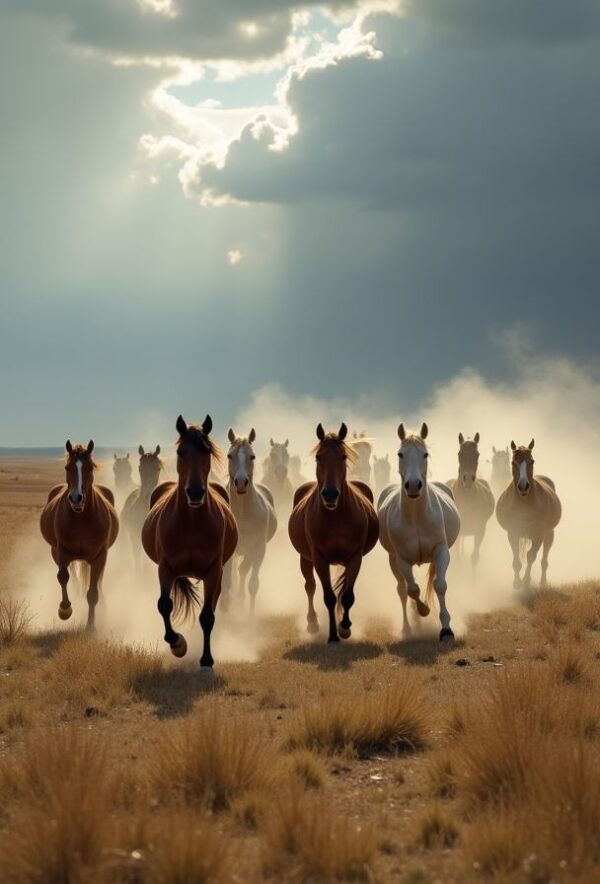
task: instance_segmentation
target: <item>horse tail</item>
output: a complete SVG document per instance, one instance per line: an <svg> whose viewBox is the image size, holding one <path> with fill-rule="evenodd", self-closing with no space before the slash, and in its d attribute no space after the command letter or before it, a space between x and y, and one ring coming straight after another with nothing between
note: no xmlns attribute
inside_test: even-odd
<svg viewBox="0 0 600 884"><path fill-rule="evenodd" d="M424 601L430 608L433 599L434 591L433 583L436 576L436 570L435 563L431 562L428 569L427 582Z"/></svg>
<svg viewBox="0 0 600 884"><path fill-rule="evenodd" d="M519 553L521 560L526 553L528 538L522 537L519 540Z"/></svg>
<svg viewBox="0 0 600 884"><path fill-rule="evenodd" d="M171 595L173 603L173 617L176 622L183 622L193 617L194 612L194 608L200 604L200 599L197 587L186 577L177 577L173 582Z"/></svg>
<svg viewBox="0 0 600 884"><path fill-rule="evenodd" d="M338 600L340 599L345 587L346 579L346 570L344 566L336 579L333 588L335 594Z"/></svg>
<svg viewBox="0 0 600 884"><path fill-rule="evenodd" d="M72 564L69 567L70 574L75 582L77 588L82 594L86 593L89 587L91 569L89 563L81 560L70 563Z"/></svg>

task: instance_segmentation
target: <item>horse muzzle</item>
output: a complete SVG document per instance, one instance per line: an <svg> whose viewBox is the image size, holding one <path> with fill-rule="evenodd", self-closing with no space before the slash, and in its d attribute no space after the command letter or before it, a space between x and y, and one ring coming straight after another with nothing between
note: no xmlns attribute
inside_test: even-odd
<svg viewBox="0 0 600 884"><path fill-rule="evenodd" d="M326 509L331 510L335 510L338 506L340 495L340 490L335 486L324 486L321 491L321 498Z"/></svg>
<svg viewBox="0 0 600 884"><path fill-rule="evenodd" d="M238 495L243 495L247 492L249 485L249 479L234 479L234 486L235 490Z"/></svg>
<svg viewBox="0 0 600 884"><path fill-rule="evenodd" d="M69 493L68 500L70 505L73 512L78 513L83 512L85 505L85 495L79 495L77 494L72 497Z"/></svg>
<svg viewBox="0 0 600 884"><path fill-rule="evenodd" d="M188 505L192 508L199 508L205 503L206 497L206 490L203 486L197 485L190 485L185 489Z"/></svg>
<svg viewBox="0 0 600 884"><path fill-rule="evenodd" d="M522 496L527 496L530 490L531 486L529 482L519 481L517 484L517 489L518 493Z"/></svg>
<svg viewBox="0 0 600 884"><path fill-rule="evenodd" d="M409 481L405 481L404 485L404 489L408 498L412 500L416 500L420 498L422 493L423 486L423 482L420 480L413 480Z"/></svg>

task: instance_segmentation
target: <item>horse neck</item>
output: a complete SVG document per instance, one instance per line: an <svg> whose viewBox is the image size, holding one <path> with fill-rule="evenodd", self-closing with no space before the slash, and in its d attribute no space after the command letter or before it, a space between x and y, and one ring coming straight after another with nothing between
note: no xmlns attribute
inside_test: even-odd
<svg viewBox="0 0 600 884"><path fill-rule="evenodd" d="M423 490L419 498L412 500L406 495L404 490L401 485L399 496L399 508L403 516L409 520L417 520L430 508L430 496L431 492L427 480L425 480Z"/></svg>
<svg viewBox="0 0 600 884"><path fill-rule="evenodd" d="M156 487L158 483L152 479L144 481L140 476L141 483L140 488L140 494L144 499L149 500L151 495L153 491Z"/></svg>
<svg viewBox="0 0 600 884"><path fill-rule="evenodd" d="M231 504L233 509L242 516L249 514L249 512L255 509L260 497L252 478L250 478L248 487L245 494L241 495L237 493L232 479L230 477L228 485L228 490Z"/></svg>

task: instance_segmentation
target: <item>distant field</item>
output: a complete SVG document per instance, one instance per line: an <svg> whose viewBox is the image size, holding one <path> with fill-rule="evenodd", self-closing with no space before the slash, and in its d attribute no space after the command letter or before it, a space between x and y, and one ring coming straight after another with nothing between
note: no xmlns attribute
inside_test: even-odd
<svg viewBox="0 0 600 884"><path fill-rule="evenodd" d="M175 662L161 646L138 646L102 636L92 639L68 624L40 632L13 590L11 555L20 538L33 530L48 488L63 478L61 461L0 459L0 881L57 882L359 881L438 882L600 882L600 582L565 586L532 595L520 604L470 618L465 637L448 649L428 634L406 641L377 618L368 622L359 638L335 647L299 636L295 616L262 617L252 628L265 638L253 662L217 662L214 678L198 673L196 654ZM147 596L148 617L155 617L155 594ZM46 591L57 606L59 589L50 582ZM86 603L76 593L73 606L80 614Z"/></svg>

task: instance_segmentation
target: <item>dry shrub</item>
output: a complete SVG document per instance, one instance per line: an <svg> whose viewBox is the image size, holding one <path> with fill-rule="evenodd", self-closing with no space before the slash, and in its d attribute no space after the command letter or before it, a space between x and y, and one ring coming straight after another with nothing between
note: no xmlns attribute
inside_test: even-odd
<svg viewBox="0 0 600 884"><path fill-rule="evenodd" d="M349 748L363 757L378 752L400 752L418 750L426 744L430 721L426 703L421 689L412 682L406 680L391 688L364 696L356 695L325 701L303 709L289 734L288 743L291 748L306 748L329 753L339 752Z"/></svg>
<svg viewBox="0 0 600 884"><path fill-rule="evenodd" d="M377 842L374 831L368 826L358 826L331 810L324 797L306 793L297 782L292 781L286 791L277 798L265 826L264 859L265 870L269 873L276 874L286 881L373 881Z"/></svg>
<svg viewBox="0 0 600 884"><path fill-rule="evenodd" d="M327 779L327 771L320 758L314 754L309 750L296 750L289 757L289 764L293 772L304 785L306 788L317 789L321 788Z"/></svg>
<svg viewBox="0 0 600 884"><path fill-rule="evenodd" d="M456 768L453 756L450 751L440 751L431 757L428 762L426 770L428 778L431 784L433 792L438 798L452 798L456 795L457 785Z"/></svg>
<svg viewBox="0 0 600 884"><path fill-rule="evenodd" d="M475 870L485 877L496 879L515 872L520 869L531 847L529 839L527 821L516 814L499 811L491 815L487 815L469 826L466 844L466 858L468 867Z"/></svg>
<svg viewBox="0 0 600 884"><path fill-rule="evenodd" d="M573 684L583 682L591 677L590 652L579 644L571 643L559 645L558 651L551 663L553 669L556 673L560 681L566 684Z"/></svg>
<svg viewBox="0 0 600 884"><path fill-rule="evenodd" d="M33 715L29 703L19 699L5 701L0 707L0 733L7 733L13 730L30 726L33 720Z"/></svg>
<svg viewBox="0 0 600 884"><path fill-rule="evenodd" d="M110 794L112 785L102 747L87 734L66 731L44 732L42 747L39 738L30 740L19 757L3 761L0 767L0 790L5 799L9 797L14 799L0 845L3 880L25 884L59 884L102 880L107 868L107 853L112 833Z"/></svg>
<svg viewBox="0 0 600 884"><path fill-rule="evenodd" d="M233 800L249 791L269 789L277 773L278 763L265 745L265 741L242 720L226 716L214 707L186 720L169 726L163 730L159 743L149 759L148 772L151 785L162 802L206 807L216 812L229 808Z"/></svg>
<svg viewBox="0 0 600 884"><path fill-rule="evenodd" d="M426 849L439 848L451 848L455 843L459 834L458 829L454 822L445 809L436 804L427 808L421 813L416 822L417 841L420 846Z"/></svg>
<svg viewBox="0 0 600 884"><path fill-rule="evenodd" d="M26 638L29 626L32 620L27 603L23 601L10 598L0 598L0 648L5 647L10 647L18 644Z"/></svg>
<svg viewBox="0 0 600 884"><path fill-rule="evenodd" d="M163 664L157 653L141 647L129 646L107 641L98 641L80 633L65 638L52 658L47 661L44 675L48 682L48 691L53 692L65 703L70 713L80 713L89 705L104 711L132 700L137 682L158 676L163 670Z"/></svg>

